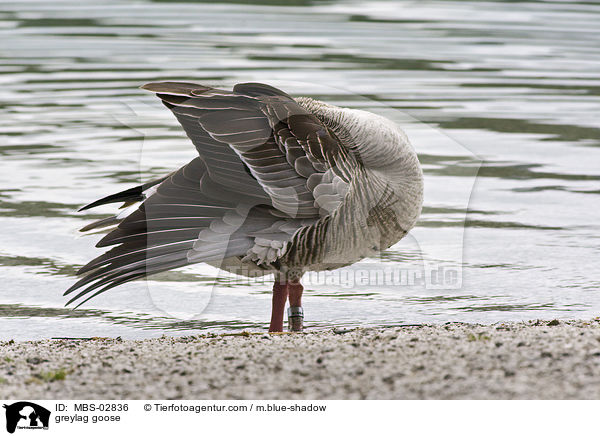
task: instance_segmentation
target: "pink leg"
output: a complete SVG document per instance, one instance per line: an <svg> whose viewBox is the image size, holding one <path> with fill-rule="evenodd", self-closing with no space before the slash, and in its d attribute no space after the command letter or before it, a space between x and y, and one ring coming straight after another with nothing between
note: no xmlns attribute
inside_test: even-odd
<svg viewBox="0 0 600 436"><path fill-rule="evenodd" d="M272 308L271 321L269 329L269 332L283 332L283 322L284 312L286 301L288 297L288 284L275 282L273 286Z"/></svg>
<svg viewBox="0 0 600 436"><path fill-rule="evenodd" d="M303 313L301 299L302 299L303 287L299 281L293 281L288 284L289 292L290 313L288 314L290 330L293 331L303 331Z"/></svg>
<svg viewBox="0 0 600 436"><path fill-rule="evenodd" d="M302 284L298 281L288 282L289 292L289 300L290 306L295 307L301 307L302 305L301 301L303 292L303 288Z"/></svg>

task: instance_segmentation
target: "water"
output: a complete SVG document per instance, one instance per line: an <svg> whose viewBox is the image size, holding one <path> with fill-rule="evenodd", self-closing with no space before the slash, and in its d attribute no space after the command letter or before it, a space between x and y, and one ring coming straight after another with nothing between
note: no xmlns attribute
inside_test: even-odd
<svg viewBox="0 0 600 436"><path fill-rule="evenodd" d="M30 339L50 337L113 336L140 337L266 327L270 309L269 282L240 283L225 275L212 287L215 270L203 264L116 288L76 310L64 307L63 291L73 283L74 270L99 252L92 247L99 236L79 237L76 231L91 219L111 212L109 208L78 215L74 210L92 200L172 170L193 157L195 152L170 114L153 96L138 89L145 82L172 79L228 86L238 82L257 81L275 84L295 95L310 95L337 104L383 112L403 124L419 154L426 174L426 199L421 221L410 236L367 265L371 267L418 270L425 264L442 270L460 267L461 286L373 285L312 282L306 287L305 308L309 328L458 321L486 323L537 318L591 318L600 312L599 273L600 147L600 4L589 2L341 2L281 1L206 3L163 1L4 1L0 2L0 272L3 284L0 290L1 338Z"/></svg>

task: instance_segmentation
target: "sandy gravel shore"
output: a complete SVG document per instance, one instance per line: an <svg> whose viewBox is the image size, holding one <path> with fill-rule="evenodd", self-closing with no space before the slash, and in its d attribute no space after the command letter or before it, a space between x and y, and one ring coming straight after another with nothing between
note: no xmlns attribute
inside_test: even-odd
<svg viewBox="0 0 600 436"><path fill-rule="evenodd" d="M181 338L166 337L148 340L95 339L91 340L52 340L29 342L4 342L0 344L0 396L5 398L62 399L453 399L600 399L600 320L588 321L544 321L500 324L483 326L458 324L344 331L328 331L285 334L205 335Z"/></svg>

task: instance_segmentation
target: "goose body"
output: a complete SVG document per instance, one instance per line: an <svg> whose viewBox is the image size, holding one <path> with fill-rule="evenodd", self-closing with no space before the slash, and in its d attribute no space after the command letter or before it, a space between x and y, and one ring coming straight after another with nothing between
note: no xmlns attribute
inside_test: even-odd
<svg viewBox="0 0 600 436"><path fill-rule="evenodd" d="M275 273L271 331L281 331L285 303L289 296L291 318L297 317L292 329L301 330L301 303L302 287L299 282L304 272L335 269L374 255L396 243L415 225L421 210L423 195L423 176L417 156L403 131L389 120L368 112L337 107L305 97L295 99L278 89L259 83L238 84L230 92L190 83L160 82L147 84L141 88L154 92L175 115L200 155L180 169L162 178L107 197L85 206L82 210L112 202L141 203L133 213L97 221L81 230L88 230L110 226L111 230L96 246L115 246L80 269L81 279L65 293L78 292L68 303L79 300L81 304L94 296L122 283L189 264L205 262L238 274L250 275Z"/></svg>

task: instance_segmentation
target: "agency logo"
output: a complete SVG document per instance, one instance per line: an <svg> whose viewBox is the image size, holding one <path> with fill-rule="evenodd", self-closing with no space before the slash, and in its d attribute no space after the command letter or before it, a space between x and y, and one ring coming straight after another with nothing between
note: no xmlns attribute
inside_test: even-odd
<svg viewBox="0 0 600 436"><path fill-rule="evenodd" d="M43 407L31 402L22 401L8 405L4 404L3 406L6 410L6 428L9 433L14 433L16 429L48 429L50 416L51 412Z"/></svg>

